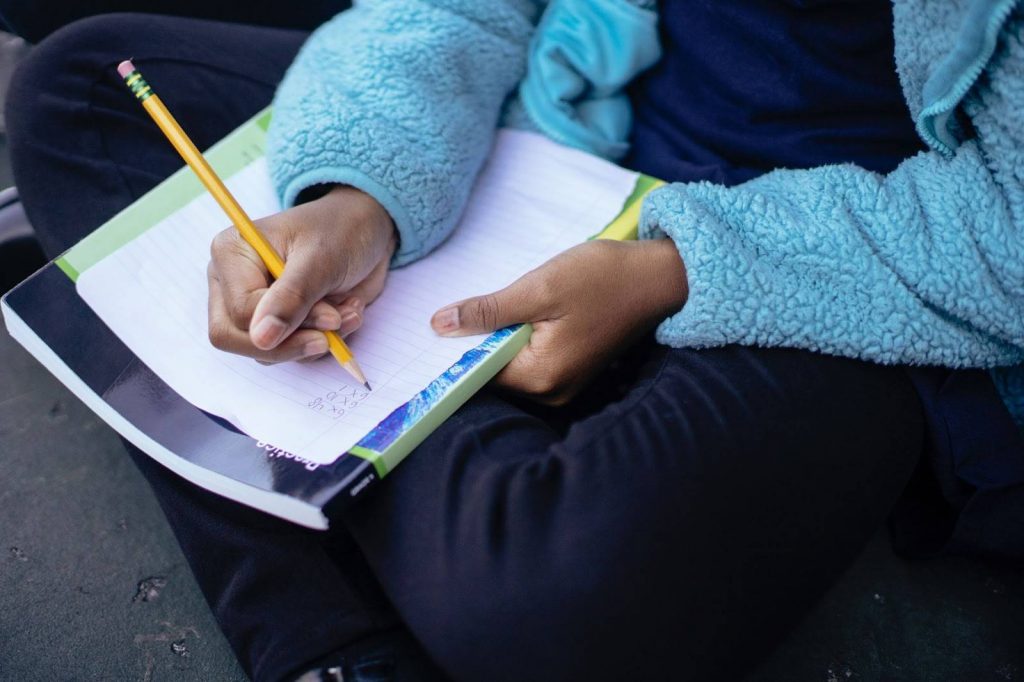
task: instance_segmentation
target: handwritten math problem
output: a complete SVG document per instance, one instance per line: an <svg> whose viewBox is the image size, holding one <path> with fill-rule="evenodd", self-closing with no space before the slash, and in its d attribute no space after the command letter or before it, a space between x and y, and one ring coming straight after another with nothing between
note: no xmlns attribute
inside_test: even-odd
<svg viewBox="0 0 1024 682"><path fill-rule="evenodd" d="M327 392L323 395L315 397L307 403L307 407L313 411L320 413L333 419L338 419L357 407L369 396L369 392L362 386L351 386L347 385Z"/></svg>

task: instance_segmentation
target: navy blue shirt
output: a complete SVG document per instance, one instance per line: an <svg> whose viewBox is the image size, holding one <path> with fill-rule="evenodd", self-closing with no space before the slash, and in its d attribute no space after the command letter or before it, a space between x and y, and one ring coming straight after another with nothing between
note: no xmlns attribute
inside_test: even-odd
<svg viewBox="0 0 1024 682"><path fill-rule="evenodd" d="M777 168L807 168L847 161L878 172L887 172L924 147L914 129L895 69L891 0L663 0L660 4L661 61L630 87L635 116L631 151L623 164L668 181L706 180L727 185L737 184ZM1024 517L1024 445L988 375L981 370L953 371L936 368L910 368L908 372L918 391L929 428L928 455L892 519L899 543L908 553L925 554L945 549L1024 555L1021 541L1008 541L1004 534Z"/></svg>
<svg viewBox="0 0 1024 682"><path fill-rule="evenodd" d="M923 147L914 129L895 71L891 0L747 0L739 3L716 0L664 0L659 4L663 59L632 86L635 117L631 152L624 165L670 181L708 180L730 186L777 168L808 168L830 163L849 162L884 173Z"/></svg>

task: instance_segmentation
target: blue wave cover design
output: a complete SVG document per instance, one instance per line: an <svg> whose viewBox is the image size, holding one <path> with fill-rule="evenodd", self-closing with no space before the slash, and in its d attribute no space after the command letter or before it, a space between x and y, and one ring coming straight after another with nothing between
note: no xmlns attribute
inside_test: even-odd
<svg viewBox="0 0 1024 682"><path fill-rule="evenodd" d="M382 453L409 428L423 417L446 396L449 389L467 372L478 365L491 354L522 325L516 325L496 331L478 345L468 351L446 371L405 404L397 408L384 419L359 442L356 446Z"/></svg>

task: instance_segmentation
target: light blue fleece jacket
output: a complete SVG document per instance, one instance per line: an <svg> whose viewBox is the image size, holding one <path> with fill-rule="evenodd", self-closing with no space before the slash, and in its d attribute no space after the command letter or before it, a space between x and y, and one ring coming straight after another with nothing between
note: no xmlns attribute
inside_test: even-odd
<svg viewBox="0 0 1024 682"><path fill-rule="evenodd" d="M691 294L684 308L658 327L659 341L676 347L706 347L731 344L796 347L879 362L960 367L1008 368L1024 362L1024 26L1019 0L894 0L896 61L908 106L929 149L884 176L850 165L776 171L731 189L707 183L672 184L645 200L640 236L673 238L686 265ZM286 206L307 186L329 182L349 183L372 194L391 212L402 238L397 265L422 257L444 239L457 221L499 121L535 128L560 141L615 159L624 152L630 124L629 105L622 90L634 76L657 60L656 18L646 2L569 0L539 1L410 0L401 2L362 1L318 30L302 50L277 94L270 143L271 170ZM1024 372L1018 368L994 370L997 385L1017 419L1024 417Z"/></svg>

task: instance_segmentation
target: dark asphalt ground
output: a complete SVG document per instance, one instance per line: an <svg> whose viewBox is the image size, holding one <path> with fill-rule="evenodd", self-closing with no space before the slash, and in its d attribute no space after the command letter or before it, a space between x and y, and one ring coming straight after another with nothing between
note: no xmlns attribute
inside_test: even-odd
<svg viewBox="0 0 1024 682"><path fill-rule="evenodd" d="M112 680L185 681L246 680L220 633L146 483L127 456L116 435L4 333L0 334L0 625L0 681Z"/></svg>

